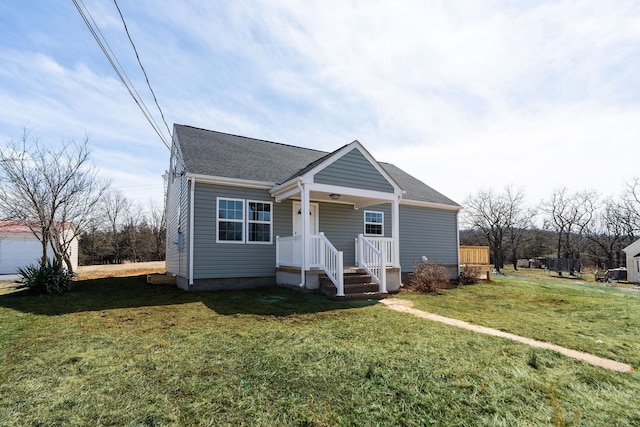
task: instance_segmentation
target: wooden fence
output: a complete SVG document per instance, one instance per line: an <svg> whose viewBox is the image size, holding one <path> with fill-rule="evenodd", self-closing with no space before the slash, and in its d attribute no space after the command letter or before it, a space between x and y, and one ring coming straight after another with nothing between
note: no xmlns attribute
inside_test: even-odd
<svg viewBox="0 0 640 427"><path fill-rule="evenodd" d="M491 274L492 268L490 261L489 246L460 246L460 267L469 266L477 267L482 272L486 273L487 280L491 280Z"/></svg>

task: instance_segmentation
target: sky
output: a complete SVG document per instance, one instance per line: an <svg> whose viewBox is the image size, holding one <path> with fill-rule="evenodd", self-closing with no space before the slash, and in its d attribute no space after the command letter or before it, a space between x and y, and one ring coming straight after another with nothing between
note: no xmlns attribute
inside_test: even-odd
<svg viewBox="0 0 640 427"><path fill-rule="evenodd" d="M117 0L170 130L176 123L331 152L356 139L378 160L396 165L460 204L480 190L502 191L506 185L525 190L529 204L536 206L557 188L566 187L571 191L590 190L616 197L640 171L640 2L588 0L554 1L322 1ZM114 72L71 0L0 1L0 142L21 138L24 129L44 144L88 138L94 163L113 186L138 205L163 204L163 174L168 167L170 154ZM90 14L167 139L169 135L146 83L113 0L85 0L77 2Z"/></svg>

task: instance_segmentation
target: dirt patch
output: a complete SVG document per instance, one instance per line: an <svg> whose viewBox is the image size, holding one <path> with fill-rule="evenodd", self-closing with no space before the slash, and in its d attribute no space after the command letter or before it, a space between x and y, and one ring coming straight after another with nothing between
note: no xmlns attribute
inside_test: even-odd
<svg viewBox="0 0 640 427"><path fill-rule="evenodd" d="M77 276L77 280L85 280L112 277L123 277L153 274L164 274L166 270L164 261L159 261L155 262L133 263L103 265L79 266L76 272ZM11 293L17 291L20 284L13 280L7 280L5 281L0 281L0 295Z"/></svg>
<svg viewBox="0 0 640 427"><path fill-rule="evenodd" d="M78 279L83 280L110 277L123 277L147 274L164 274L166 270L164 261L158 261L156 262L132 263L102 265L80 266L77 270Z"/></svg>

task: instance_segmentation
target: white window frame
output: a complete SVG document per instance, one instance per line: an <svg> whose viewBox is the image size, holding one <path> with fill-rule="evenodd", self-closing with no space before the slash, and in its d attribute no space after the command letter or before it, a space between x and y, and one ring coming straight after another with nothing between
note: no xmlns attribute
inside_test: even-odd
<svg viewBox="0 0 640 427"><path fill-rule="evenodd" d="M267 245L273 243L273 203L269 201L255 200L246 200L246 210L245 214L246 222L246 236L245 240L247 244L258 244ZM252 203L258 203L270 206L270 220L268 221L251 220L249 216L249 205ZM253 241L249 240L250 235L249 228L251 223L258 224L269 224L269 241Z"/></svg>
<svg viewBox="0 0 640 427"><path fill-rule="evenodd" d="M246 216L246 201L242 199L226 197L216 197L216 243L235 244L245 244L245 237L246 228L245 224ZM242 203L242 220L234 219L220 218L220 201L222 200L240 202ZM235 240L220 240L220 222L232 222L241 223L242 239L237 241Z"/></svg>
<svg viewBox="0 0 640 427"><path fill-rule="evenodd" d="M364 235L367 236L384 237L385 235L384 224L384 212L380 211L376 211L366 210L364 212ZM375 234L367 233L367 225L381 225L381 233L379 234ZM382 219L381 222L371 222L367 221L367 215L368 213L373 214L377 214L381 215Z"/></svg>

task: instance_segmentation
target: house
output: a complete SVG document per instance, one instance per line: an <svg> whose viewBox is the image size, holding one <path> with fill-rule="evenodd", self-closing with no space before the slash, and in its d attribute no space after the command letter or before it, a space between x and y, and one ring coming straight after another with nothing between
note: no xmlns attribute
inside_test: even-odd
<svg viewBox="0 0 640 427"><path fill-rule="evenodd" d="M626 253L627 280L628 281L634 283L640 283L640 240L637 240L622 250Z"/></svg>
<svg viewBox="0 0 640 427"><path fill-rule="evenodd" d="M14 221L6 220L0 220L0 274L16 274L19 268L38 263L42 257L42 244L28 226ZM78 268L78 239L74 238L71 242L69 249L71 261L74 271ZM50 246L49 251L50 257L54 254Z"/></svg>
<svg viewBox="0 0 640 427"><path fill-rule="evenodd" d="M175 125L167 192L167 273L175 275L178 286L186 290L218 290L279 285L318 289L323 281L330 280L338 297L344 294L344 273L365 271L381 293L399 291L402 275L412 272L414 263L426 259L446 266L452 278L459 275L458 216L460 205L393 165L376 161L360 142L355 141L330 153L182 125Z"/></svg>

